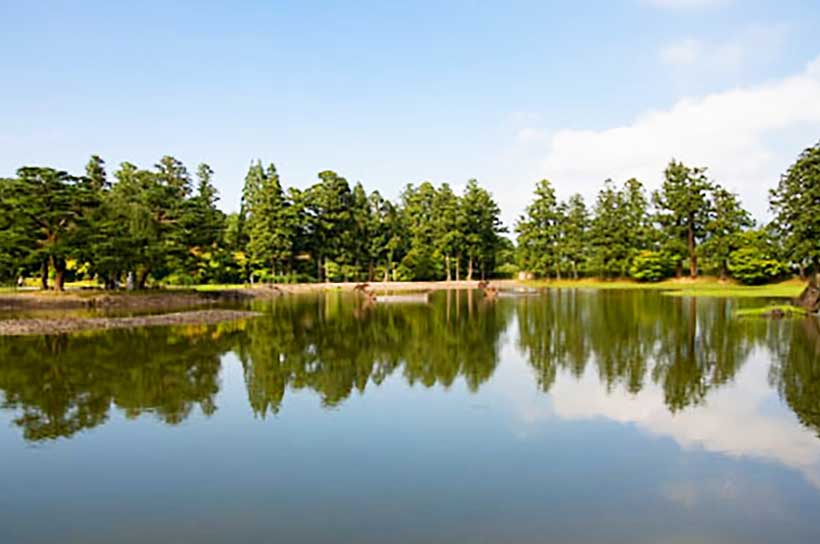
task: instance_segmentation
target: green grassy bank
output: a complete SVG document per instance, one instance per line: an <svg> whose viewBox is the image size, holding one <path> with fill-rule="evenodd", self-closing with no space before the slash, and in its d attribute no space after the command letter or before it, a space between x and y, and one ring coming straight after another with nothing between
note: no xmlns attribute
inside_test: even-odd
<svg viewBox="0 0 820 544"><path fill-rule="evenodd" d="M610 281L596 279L533 281L523 282L527 285L534 287L567 288L652 290L662 291L665 295L676 296L721 297L774 298L792 298L798 296L806 284L798 279L792 279L782 282L758 286L749 286L727 281L721 281L715 278L704 277L694 280L688 279L674 279L653 283L644 283L627 280L614 280Z"/></svg>

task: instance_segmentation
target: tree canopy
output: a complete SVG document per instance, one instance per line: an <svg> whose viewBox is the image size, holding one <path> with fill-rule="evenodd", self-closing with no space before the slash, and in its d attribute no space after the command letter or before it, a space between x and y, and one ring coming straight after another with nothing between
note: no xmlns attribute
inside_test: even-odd
<svg viewBox="0 0 820 544"><path fill-rule="evenodd" d="M239 211L227 214L219 209L214 170L206 163L198 164L193 177L183 163L169 154L148 169L124 161L109 174L104 159L91 155L82 176L49 167L23 166L12 177L0 180L0 282L35 276L41 288L62 289L67 280L88 280L109 288L125 285L143 289L150 283L175 284L313 281L434 280L484 279L524 271L542 277L630 278L652 282L674 275L713 274L755 284L793 273L820 275L820 216L814 212L820 204L820 142L802 152L769 194L774 220L769 224L756 224L738 196L707 175L707 168L671 160L664 171L662 185L650 193L638 178L618 183L608 179L589 204L579 193L562 200L550 179L538 180L531 201L514 226L515 246L506 236L495 197L475 179L469 179L460 195L447 183L408 183L395 202L331 170L320 171L314 184L286 186L273 163L251 162L245 179Z"/></svg>
<svg viewBox="0 0 820 544"><path fill-rule="evenodd" d="M429 182L408 185L395 203L375 191L369 193L361 183L352 184L331 169L319 172L317 182L303 190L285 186L273 164L252 161L246 174L239 212L226 214L219 209L212 167L200 163L193 178L184 164L173 156L165 156L149 169L125 161L109 177L104 159L94 154L86 164L85 175L77 176L50 168L20 167L15 178L0 180L0 279L7 281L23 276L39 275L42 288L62 289L66 278L92 280L108 288L125 285L143 289L150 282L180 285L202 283L293 281L431 280L460 278L465 269L467 278L494 276L502 249L500 211L491 194L474 180L468 181L463 195L457 195L447 183L437 187Z"/></svg>

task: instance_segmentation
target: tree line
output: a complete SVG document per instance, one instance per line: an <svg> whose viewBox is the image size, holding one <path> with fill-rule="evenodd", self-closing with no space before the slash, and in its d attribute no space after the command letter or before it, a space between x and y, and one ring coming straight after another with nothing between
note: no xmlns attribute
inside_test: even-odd
<svg viewBox="0 0 820 544"><path fill-rule="evenodd" d="M620 186L608 179L590 208L578 193L560 202L551 183L545 179L537 183L534 198L516 224L518 266L541 277L570 278L589 276L604 278L629 277L642 281L656 281L688 272L691 277L704 273L733 278L745 283L761 283L795 273L805 278L807 273L820 274L820 174L820 147L819 143L803 152L770 192L770 206L774 219L765 225L756 223L735 194L708 178L706 168L689 166L674 160L665 168L662 186L650 194L637 179L629 179Z"/></svg>
<svg viewBox="0 0 820 544"><path fill-rule="evenodd" d="M520 270L544 278L628 278L654 282L672 276L712 274L749 283L761 283L795 273L820 275L820 143L803 151L769 195L773 221L758 225L736 195L708 177L706 168L670 161L661 187L650 194L636 178L618 185L608 179L590 207L578 193L561 202L549 180L538 181L533 199L515 225L516 244L506 237L498 206L490 193L472 178L459 196L449 184L408 184L395 202L329 170L318 173L318 181L306 189L284 186L274 165L252 162L245 179L239 212L226 214L220 210L211 167L200 163L194 175L176 158L167 155L149 170L124 161L109 178L102 158L94 155L80 177L49 167L22 167L12 179L0 179L0 280L37 276L41 287L61 290L66 280L92 280L109 288L124 284L142 289L149 283L184 284L308 281L469 280L511 275Z"/></svg>
<svg viewBox="0 0 820 544"><path fill-rule="evenodd" d="M274 165L253 161L245 179L239 213L224 214L217 206L218 195L213 183L214 171L206 164L199 164L193 177L181 161L167 155L149 170L124 161L110 178L101 157L94 155L80 177L49 167L20 167L15 178L0 180L0 276L6 280L38 275L41 288L62 290L66 280L94 280L109 288L126 283L144 289L149 281L182 284L306 281L484 279L497 274L503 259L512 261L512 243L503 236L500 211L491 194L475 180L469 180L462 195L457 195L449 185L407 184L396 203L380 195L378 191L368 193L360 182L353 185L333 171L320 171L317 183L305 189L284 186Z"/></svg>

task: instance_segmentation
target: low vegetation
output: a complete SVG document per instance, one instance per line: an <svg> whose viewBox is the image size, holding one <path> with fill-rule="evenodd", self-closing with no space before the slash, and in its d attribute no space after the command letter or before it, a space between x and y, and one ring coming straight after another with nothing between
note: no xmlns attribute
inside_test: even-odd
<svg viewBox="0 0 820 544"><path fill-rule="evenodd" d="M574 280L569 279L557 280L534 280L525 283L534 287L569 288L640 290L650 290L659 291L671 296L724 297L746 298L792 298L798 296L805 285L802 281L794 279L763 285L745 285L735 282L722 280L712 277L702 277L695 280L686 278L680 279L668 279L656 282L642 282L631 280L602 280L593 278Z"/></svg>
<svg viewBox="0 0 820 544"><path fill-rule="evenodd" d="M796 306L785 304L787 305L770 305L759 308L746 308L737 310L734 314L738 317L771 317L802 316L807 315L808 312L804 309Z"/></svg>

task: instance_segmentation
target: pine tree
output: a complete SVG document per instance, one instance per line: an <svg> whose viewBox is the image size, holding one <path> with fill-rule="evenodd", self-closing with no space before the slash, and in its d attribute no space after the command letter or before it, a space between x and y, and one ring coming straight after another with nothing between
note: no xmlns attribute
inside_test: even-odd
<svg viewBox="0 0 820 544"><path fill-rule="evenodd" d="M292 257L294 234L290 205L286 198L274 165L270 164L265 172L262 167L261 162L257 162L250 170L246 179L247 196L246 201L247 210L248 252L252 265L268 271L273 279L284 272Z"/></svg>
<svg viewBox="0 0 820 544"><path fill-rule="evenodd" d="M816 282L820 282L820 216L817 212L820 207L820 141L816 144L804 150L781 178L776 188L770 192L770 206L775 216L775 225L783 240L785 250L790 260L798 266L802 274L807 266L812 267Z"/></svg>
<svg viewBox="0 0 820 544"><path fill-rule="evenodd" d="M534 201L526 208L524 216L520 217L516 227L520 263L529 270L535 272L541 272L545 277L549 277L551 271L559 267L558 260L557 245L559 237L559 225L560 217L555 192L549 180L541 179L536 186Z"/></svg>
<svg viewBox="0 0 820 544"><path fill-rule="evenodd" d="M453 258L463 241L463 234L459 231L458 216L459 200L448 183L443 183L436 193L433 204L434 240L436 255L443 260L446 281L452 281L452 264Z"/></svg>
<svg viewBox="0 0 820 544"><path fill-rule="evenodd" d="M570 197L567 203L563 208L564 212L560 225L560 233L562 253L569 265L572 276L576 280L579 276L579 269L583 267L588 257L589 215L583 198L579 193Z"/></svg>
<svg viewBox="0 0 820 544"><path fill-rule="evenodd" d="M499 207L487 190L479 186L477 180L469 179L464 195L461 199L460 228L464 234L464 245L467 258L467 281L472 280L475 266L479 267L481 279L486 279L488 272L494 271L496 252L500 244L499 235L507 230L501 224Z"/></svg>
<svg viewBox="0 0 820 544"><path fill-rule="evenodd" d="M590 241L592 248L592 255L593 265L601 276L607 278L615 277L624 275L624 268L629 256L629 248L626 244L625 235L626 228L622 222L622 209L623 199L621 194L615 187L611 180L607 180L597 197L590 229Z"/></svg>
<svg viewBox="0 0 820 544"><path fill-rule="evenodd" d="M710 212L710 203L707 196L712 187L705 175L706 169L698 167L691 168L673 160L669 164L664 173L665 178L661 189L652 196L658 212L658 221L662 226L667 242L667 249L672 253L688 256L691 277L696 277L698 272L697 245L704 237ZM679 275L682 267L679 259L678 270Z"/></svg>
<svg viewBox="0 0 820 544"><path fill-rule="evenodd" d="M716 184L712 190L712 200L711 213L706 226L707 239L702 246L705 255L713 262L717 264L721 279L727 279L729 272L728 267L730 254L739 248L742 242L741 235L744 230L755 225L749 213L742 206L737 195Z"/></svg>

